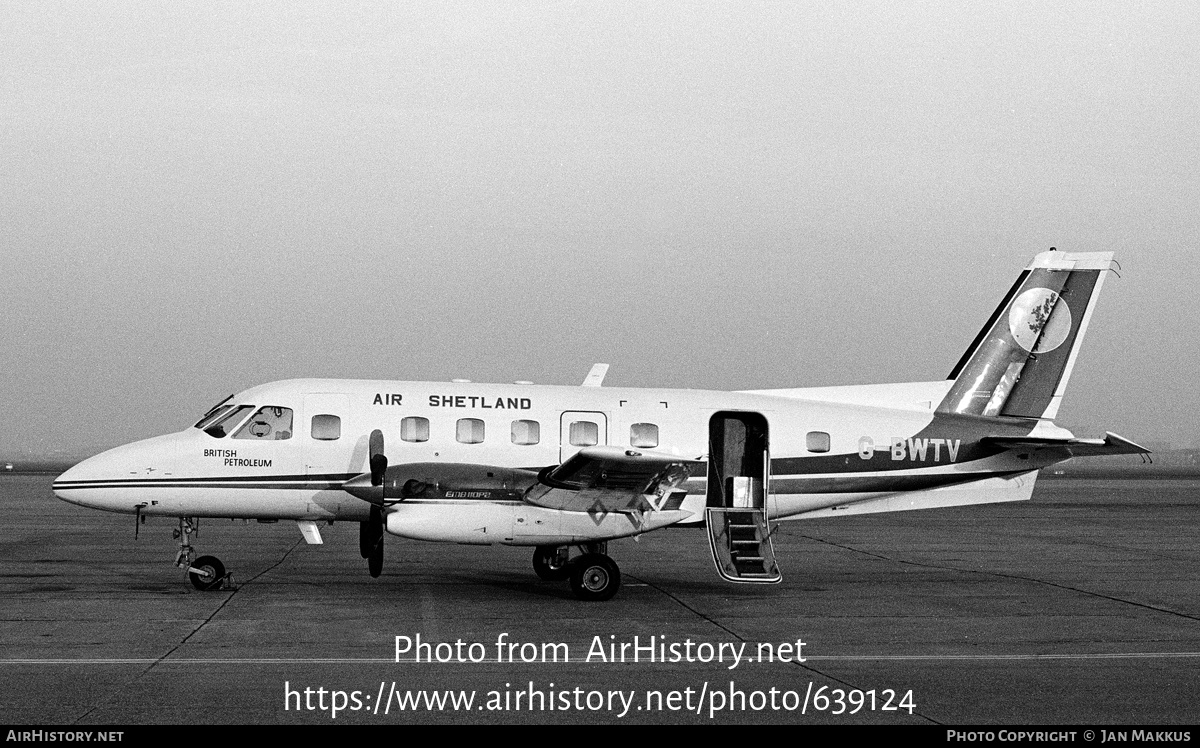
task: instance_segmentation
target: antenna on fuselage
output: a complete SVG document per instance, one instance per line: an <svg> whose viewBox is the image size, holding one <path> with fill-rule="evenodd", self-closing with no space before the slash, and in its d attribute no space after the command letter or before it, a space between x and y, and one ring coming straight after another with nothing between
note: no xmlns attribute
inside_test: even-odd
<svg viewBox="0 0 1200 748"><path fill-rule="evenodd" d="M601 387L604 379L609 368L609 364L605 363L595 363L586 377L581 386L590 387Z"/></svg>

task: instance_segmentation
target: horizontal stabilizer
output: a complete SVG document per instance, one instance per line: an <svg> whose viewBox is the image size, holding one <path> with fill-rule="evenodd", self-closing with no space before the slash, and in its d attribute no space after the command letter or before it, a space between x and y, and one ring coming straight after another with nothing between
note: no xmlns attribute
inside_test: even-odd
<svg viewBox="0 0 1200 748"><path fill-rule="evenodd" d="M1087 456L1102 456L1128 454L1150 454L1151 450L1108 431L1103 439L1087 439L1075 438L995 436L984 437L982 442L1013 449L1065 449L1072 457Z"/></svg>

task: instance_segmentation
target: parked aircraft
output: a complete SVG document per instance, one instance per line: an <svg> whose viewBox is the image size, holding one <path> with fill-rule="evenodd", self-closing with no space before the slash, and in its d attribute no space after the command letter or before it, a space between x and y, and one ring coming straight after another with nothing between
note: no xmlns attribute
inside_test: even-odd
<svg viewBox="0 0 1200 748"><path fill-rule="evenodd" d="M777 521L1029 499L1039 469L1075 456L1147 453L1146 449L1111 433L1099 439L1077 438L1054 421L1113 254L1041 252L1026 267L946 380L916 383L727 392L602 387L607 365L596 365L581 386L299 379L260 385L223 399L188 429L109 450L70 469L54 482L54 493L67 502L109 511L179 518L177 563L198 589L215 589L231 581L220 560L196 555L190 539L202 517L295 521L309 544L322 543L319 522L360 522L360 552L374 578L382 571L385 534L413 540L534 547L533 570L544 580L568 580L575 595L586 600L610 599L620 586L620 569L607 553L607 542L678 524L704 526L718 574L732 583L774 583L782 580L770 538Z"/></svg>

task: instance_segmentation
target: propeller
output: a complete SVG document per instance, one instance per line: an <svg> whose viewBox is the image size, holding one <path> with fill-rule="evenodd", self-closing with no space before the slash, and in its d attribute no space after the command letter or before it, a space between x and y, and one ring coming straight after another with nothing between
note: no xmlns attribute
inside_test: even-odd
<svg viewBox="0 0 1200 748"><path fill-rule="evenodd" d="M367 476L360 476L350 481L344 486L349 493L372 503L369 521L360 523L360 555L367 560L371 577L380 577L383 563L384 536L383 499L383 479L389 462L384 453L384 437L382 431L377 429L371 432L369 440L369 486L365 485Z"/></svg>
<svg viewBox="0 0 1200 748"><path fill-rule="evenodd" d="M384 502L383 480L388 466L388 461L384 452L384 437L381 430L376 429L371 432L369 439L369 473L362 474L345 482L341 488L354 496L370 503L376 507L382 506Z"/></svg>

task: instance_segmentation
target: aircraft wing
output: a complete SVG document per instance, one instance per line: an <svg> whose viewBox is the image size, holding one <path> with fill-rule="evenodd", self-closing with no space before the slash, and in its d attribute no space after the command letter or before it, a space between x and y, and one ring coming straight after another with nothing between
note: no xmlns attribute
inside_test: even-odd
<svg viewBox="0 0 1200 748"><path fill-rule="evenodd" d="M543 470L538 477L538 482L527 491L524 497L530 504L558 510L588 512L594 515L615 512L629 514L636 526L641 526L643 515L648 512L678 510L684 494L673 491L696 471L702 470L705 463L672 455L612 447L590 447L581 450L560 465Z"/></svg>
<svg viewBox="0 0 1200 748"><path fill-rule="evenodd" d="M1099 456L1129 454L1150 454L1151 450L1108 431L1103 439L1039 437L993 436L984 437L982 442L1013 449L1058 449L1068 451L1072 457L1085 456Z"/></svg>

